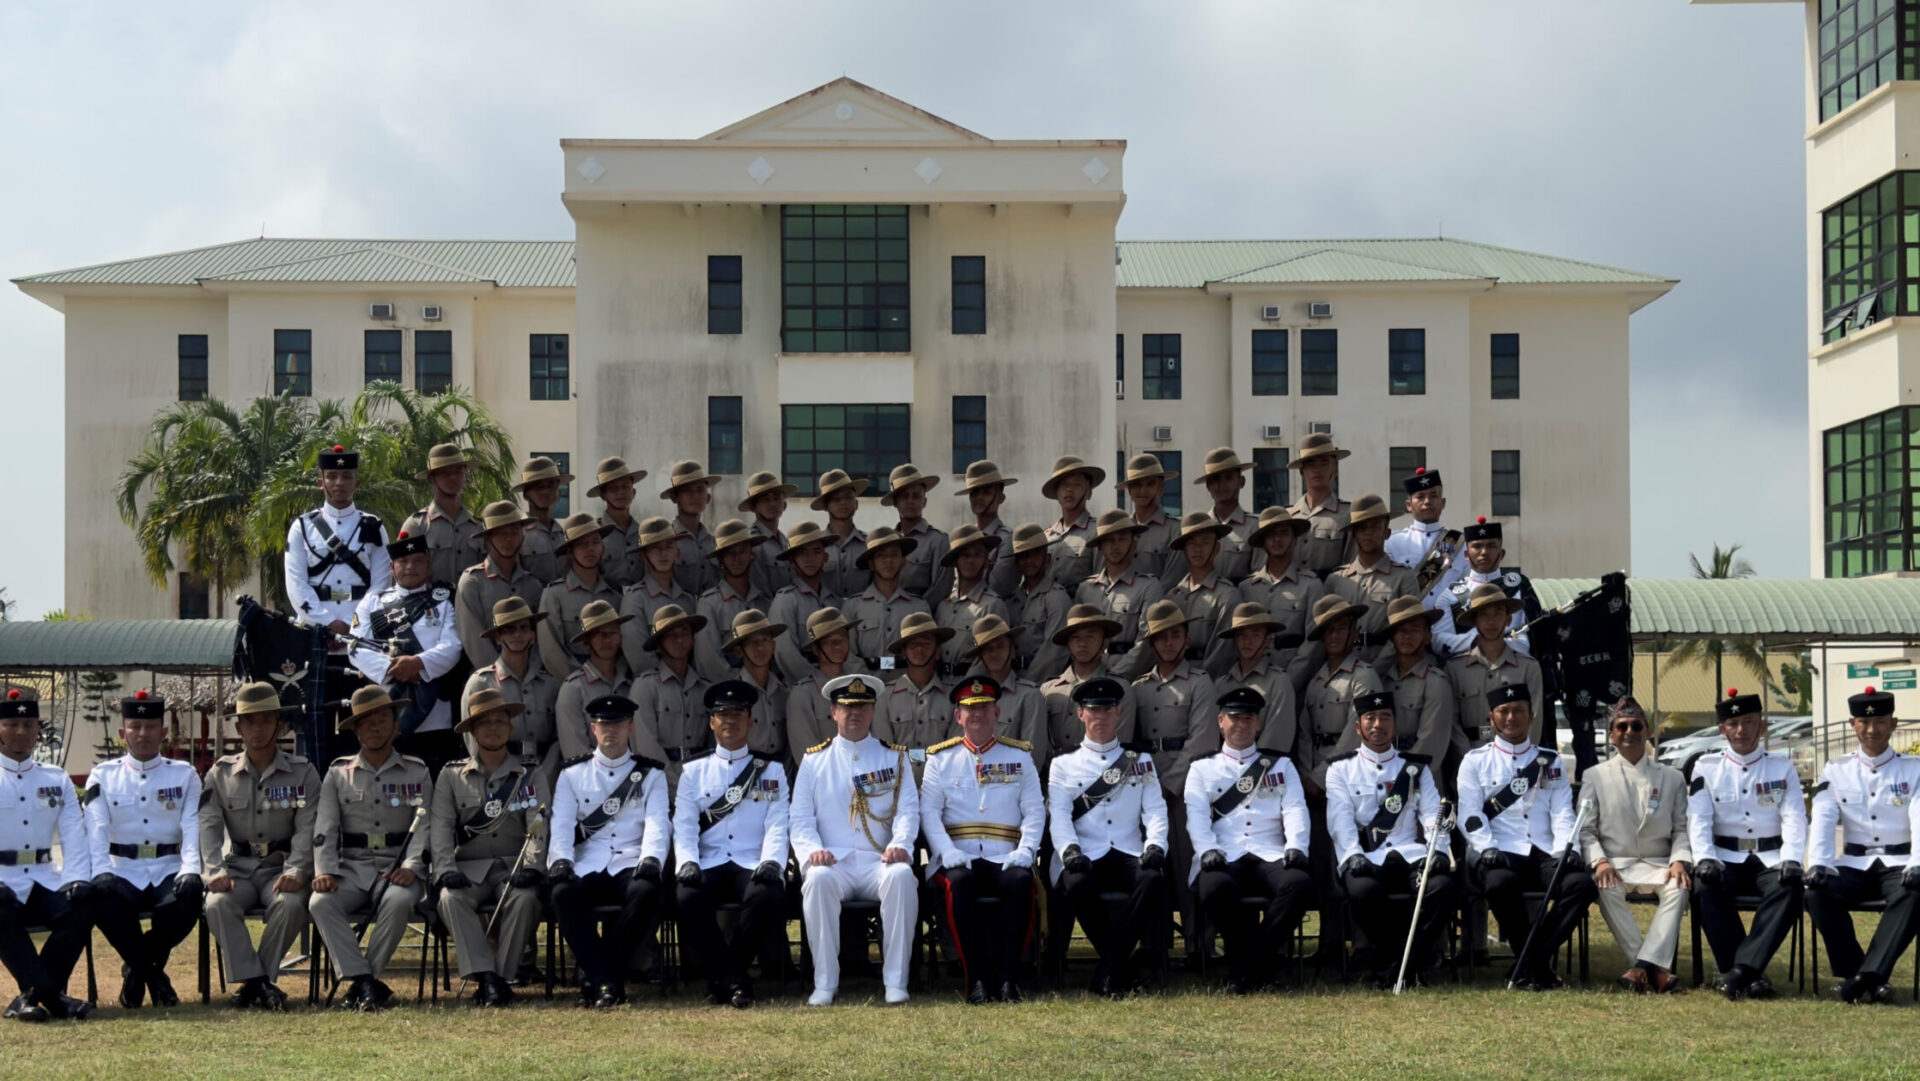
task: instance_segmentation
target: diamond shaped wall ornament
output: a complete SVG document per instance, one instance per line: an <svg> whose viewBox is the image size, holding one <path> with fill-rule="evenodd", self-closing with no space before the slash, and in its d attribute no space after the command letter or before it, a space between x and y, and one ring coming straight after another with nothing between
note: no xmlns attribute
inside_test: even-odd
<svg viewBox="0 0 1920 1081"><path fill-rule="evenodd" d="M921 161L914 169L915 174L922 179L925 184L931 185L943 171L936 161L930 155Z"/></svg>
<svg viewBox="0 0 1920 1081"><path fill-rule="evenodd" d="M577 172L589 183L593 183L606 173L605 166L598 161L597 157L590 155L578 165Z"/></svg>
<svg viewBox="0 0 1920 1081"><path fill-rule="evenodd" d="M1092 184L1097 185L1112 171L1099 157L1093 157L1082 168L1082 172Z"/></svg>
<svg viewBox="0 0 1920 1081"><path fill-rule="evenodd" d="M775 170L763 156L756 156L747 169L749 176L758 184L763 185L774 174Z"/></svg>

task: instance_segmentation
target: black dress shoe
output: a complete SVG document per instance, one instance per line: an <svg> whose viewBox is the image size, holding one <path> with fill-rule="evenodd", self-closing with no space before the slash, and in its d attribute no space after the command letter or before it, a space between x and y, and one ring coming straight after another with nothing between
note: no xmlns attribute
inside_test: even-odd
<svg viewBox="0 0 1920 1081"><path fill-rule="evenodd" d="M751 988L744 984L735 984L730 987L726 1004L735 1009L748 1009L753 1005L754 999Z"/></svg>
<svg viewBox="0 0 1920 1081"><path fill-rule="evenodd" d="M610 1009L618 1006L623 996L619 988L612 984L603 984L598 987L593 1005L597 1009Z"/></svg>
<svg viewBox="0 0 1920 1081"><path fill-rule="evenodd" d="M1843 1001L1851 1004L1860 1003L1885 1003L1891 1001L1891 992L1884 982L1873 976L1861 974L1841 981L1837 989L1838 997Z"/></svg>
<svg viewBox="0 0 1920 1081"><path fill-rule="evenodd" d="M594 1007L598 989L596 985L584 984L579 989L578 1004L580 1008L589 1009Z"/></svg>
<svg viewBox="0 0 1920 1081"><path fill-rule="evenodd" d="M1772 999L1775 994L1775 987L1767 977L1761 975L1753 978L1748 982L1745 988L1746 997L1758 1000Z"/></svg>
<svg viewBox="0 0 1920 1081"><path fill-rule="evenodd" d="M41 1023L50 1020L50 1012L26 994L20 994L5 1010L4 1018L33 1023Z"/></svg>
<svg viewBox="0 0 1920 1081"><path fill-rule="evenodd" d="M118 998L119 1005L125 1009L139 1009L144 1001L146 989L144 979L128 966L122 965L123 985Z"/></svg>
<svg viewBox="0 0 1920 1081"><path fill-rule="evenodd" d="M271 1012L284 1012L288 1005L288 995L272 983L267 983L262 986L260 995L255 1007L261 1010Z"/></svg>
<svg viewBox="0 0 1920 1081"><path fill-rule="evenodd" d="M364 976L365 983L360 998L360 1008L367 1012L374 1012L388 1008L394 994L391 988L378 979Z"/></svg>
<svg viewBox="0 0 1920 1081"><path fill-rule="evenodd" d="M94 1010L94 1005L86 1000L70 997L63 993L47 993L36 996L36 1000L54 1019L65 1019L77 1021L85 1020Z"/></svg>
<svg viewBox="0 0 1920 1081"><path fill-rule="evenodd" d="M244 980L229 998L229 1005L236 1009L249 1009L258 1005L266 982L262 976Z"/></svg>
<svg viewBox="0 0 1920 1081"><path fill-rule="evenodd" d="M978 1006L987 1004L990 1000L985 981L977 980L970 985L966 998L968 1005Z"/></svg>
<svg viewBox="0 0 1920 1081"><path fill-rule="evenodd" d="M1009 980L1004 982L1000 985L998 1000L1004 1003L1019 1003L1023 1001L1023 997L1020 987L1016 981Z"/></svg>
<svg viewBox="0 0 1920 1081"><path fill-rule="evenodd" d="M357 1010L361 1008L370 978L363 976L353 978L346 992L337 1002L337 1008L348 1010Z"/></svg>
<svg viewBox="0 0 1920 1081"><path fill-rule="evenodd" d="M1096 970L1088 985L1088 993L1097 997L1107 997L1111 995L1112 982L1110 972L1103 967Z"/></svg>
<svg viewBox="0 0 1920 1081"><path fill-rule="evenodd" d="M1235 996L1244 996L1250 993L1250 987L1247 979L1236 977L1228 979L1225 986L1228 993Z"/></svg>
<svg viewBox="0 0 1920 1081"><path fill-rule="evenodd" d="M495 973L488 973L486 977L486 984L491 990L490 1000L485 1005L496 1008L506 1008L511 1006L516 997L511 984L503 977Z"/></svg>
<svg viewBox="0 0 1920 1081"><path fill-rule="evenodd" d="M164 971L156 969L149 972L146 977L147 988L155 1007L174 1007L180 1005L180 999Z"/></svg>

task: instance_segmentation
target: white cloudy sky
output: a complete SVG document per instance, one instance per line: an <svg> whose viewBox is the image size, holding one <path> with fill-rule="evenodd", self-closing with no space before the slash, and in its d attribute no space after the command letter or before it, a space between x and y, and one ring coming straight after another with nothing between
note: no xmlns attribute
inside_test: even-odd
<svg viewBox="0 0 1920 1081"><path fill-rule="evenodd" d="M1382 236L1445 234L1664 273L1683 284L1633 319L1632 481L1633 570L1642 577L1685 574L1687 553L1740 541L1765 576L1807 574L1802 16L1798 5L1690 6L1682 0L1265 0L1254 2L634 3L482 3L0 3L0 278L258 235L559 238L571 235L560 201L560 136L695 137L844 73L994 138L1117 137L1130 140L1123 238ZM0 531L0 581L28 618L60 604L61 316L10 288L0 288L5 427L13 467L0 482L11 527Z"/></svg>

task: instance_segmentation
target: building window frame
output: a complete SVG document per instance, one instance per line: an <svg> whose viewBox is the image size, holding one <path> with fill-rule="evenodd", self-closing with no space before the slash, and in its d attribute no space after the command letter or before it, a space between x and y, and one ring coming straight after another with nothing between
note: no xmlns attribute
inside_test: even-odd
<svg viewBox="0 0 1920 1081"><path fill-rule="evenodd" d="M1115 371L1116 381L1115 392L1116 400L1125 400L1125 337L1124 333L1116 333L1116 366Z"/></svg>
<svg viewBox="0 0 1920 1081"><path fill-rule="evenodd" d="M1915 47L1920 41L1920 3L1915 0L1819 0L1816 73L1820 121L1824 123L1886 83L1920 77L1920 58Z"/></svg>
<svg viewBox="0 0 1920 1081"><path fill-rule="evenodd" d="M1427 448L1423 446L1391 446L1389 450L1389 475L1386 491L1390 493L1404 491L1403 483L1406 479L1427 466Z"/></svg>
<svg viewBox="0 0 1920 1081"><path fill-rule="evenodd" d="M312 333L310 329L274 329L274 396L313 397L312 353Z"/></svg>
<svg viewBox="0 0 1920 1081"><path fill-rule="evenodd" d="M986 256L951 256L951 333L955 335L985 335L987 328L986 299Z"/></svg>
<svg viewBox="0 0 1920 1081"><path fill-rule="evenodd" d="M1170 517L1177 520L1184 512L1184 489L1179 478L1166 481L1161 501L1161 510ZM1156 448L1152 452L1160 462L1163 470L1183 474L1183 453L1178 450L1169 450ZM1120 476L1125 477L1124 470Z"/></svg>
<svg viewBox="0 0 1920 1081"><path fill-rule="evenodd" d="M953 395L951 409L952 473L962 475L972 463L987 458L987 400L985 395Z"/></svg>
<svg viewBox="0 0 1920 1081"><path fill-rule="evenodd" d="M177 397L179 401L204 401L209 395L209 336L205 334L180 334L177 338Z"/></svg>
<svg viewBox="0 0 1920 1081"><path fill-rule="evenodd" d="M1822 341L1830 343L1888 316L1920 314L1920 169L1893 172L1834 204L1822 213Z"/></svg>
<svg viewBox="0 0 1920 1081"><path fill-rule="evenodd" d="M403 332L396 329L366 329L363 335L363 384L369 384L379 381L403 383Z"/></svg>
<svg viewBox="0 0 1920 1081"><path fill-rule="evenodd" d="M1143 400L1180 400L1182 396L1182 348L1181 335L1177 333L1142 334L1142 396Z"/></svg>
<svg viewBox="0 0 1920 1081"><path fill-rule="evenodd" d="M424 395L437 395L451 389L453 384L453 361L452 332L448 330L415 330L414 335L415 390Z"/></svg>
<svg viewBox="0 0 1920 1081"><path fill-rule="evenodd" d="M739 396L709 396L707 400L707 462L713 473L725 475L743 474L743 398Z"/></svg>
<svg viewBox="0 0 1920 1081"><path fill-rule="evenodd" d="M1255 465L1253 472L1253 490L1254 510L1256 514L1272 506L1287 506L1291 504L1290 486L1289 449L1285 447L1255 447L1252 452ZM1255 563L1264 567L1264 556L1256 554Z"/></svg>
<svg viewBox="0 0 1920 1081"><path fill-rule="evenodd" d="M1520 396L1520 360L1521 352L1520 335L1516 333L1493 333L1490 340L1490 376L1491 398L1495 400L1518 400Z"/></svg>
<svg viewBox="0 0 1920 1081"><path fill-rule="evenodd" d="M529 401L566 401L571 399L570 335L565 333L529 333Z"/></svg>
<svg viewBox="0 0 1920 1081"><path fill-rule="evenodd" d="M1255 396L1284 396L1288 394L1288 382L1289 330L1261 328L1251 330L1251 393Z"/></svg>
<svg viewBox="0 0 1920 1081"><path fill-rule="evenodd" d="M781 207L782 249L782 350L789 353L906 353L911 351L910 234L908 208L902 204L788 204Z"/></svg>
<svg viewBox="0 0 1920 1081"><path fill-rule="evenodd" d="M212 618L212 592L209 580L182 570L176 576L178 591L176 617L181 620L204 620Z"/></svg>
<svg viewBox="0 0 1920 1081"><path fill-rule="evenodd" d="M1301 383L1300 396L1337 396L1339 368L1338 351L1338 330L1334 328L1305 328L1300 331Z"/></svg>
<svg viewBox="0 0 1920 1081"><path fill-rule="evenodd" d="M1521 452L1516 449L1499 449L1491 452L1490 510L1494 517L1518 517L1521 513Z"/></svg>
<svg viewBox="0 0 1920 1081"><path fill-rule="evenodd" d="M707 260L707 281L708 293L707 334L712 335L737 335L743 333L743 257L738 255L708 255Z"/></svg>
<svg viewBox="0 0 1920 1081"><path fill-rule="evenodd" d="M784 482L797 486L800 494L817 495L819 474L835 468L844 469L852 478L869 480L866 496L887 494L891 469L911 460L912 412L910 403L782 403L781 463Z"/></svg>
<svg viewBox="0 0 1920 1081"><path fill-rule="evenodd" d="M1824 575L1831 579L1920 569L1920 498L1920 406L1900 406L1826 430L1822 435Z"/></svg>
<svg viewBox="0 0 1920 1081"><path fill-rule="evenodd" d="M1426 392L1426 342L1424 328L1388 329L1388 383L1390 396L1424 396Z"/></svg>

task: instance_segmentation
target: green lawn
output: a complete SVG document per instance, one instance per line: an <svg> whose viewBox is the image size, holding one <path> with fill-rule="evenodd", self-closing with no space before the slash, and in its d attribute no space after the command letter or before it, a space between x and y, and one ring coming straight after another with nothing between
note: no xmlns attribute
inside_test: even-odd
<svg viewBox="0 0 1920 1081"><path fill-rule="evenodd" d="M1033 994L1026 1005L968 1009L948 986L900 1008L877 1007L878 982L849 982L835 1009L807 1010L796 995L773 996L746 1013L708 1007L685 994L664 1002L647 988L624 1010L594 1015L531 993L512 1011L482 1014L461 1004L411 1005L371 1016L299 1007L282 1016L197 1005L192 937L175 957L174 980L195 1003L172 1011L102 1009L87 1024L6 1025L0 1077L114 1079L125 1077L365 1078L714 1076L754 1079L789 1078L1020 1077L1125 1079L1198 1076L1429 1077L1625 1076L1655 1078L1911 1077L1920 1066L1909 958L1895 975L1901 1006L1851 1009L1832 1000L1793 995L1782 958L1771 975L1786 994L1772 1002L1730 1004L1710 992L1639 998L1603 990L1624 963L1596 914L1593 923L1593 987L1540 995L1502 992L1491 969L1475 985L1418 991L1399 998L1322 984L1295 993L1234 998L1205 991L1189 976L1164 993L1112 1004L1079 993ZM118 991L118 964L103 942L96 947L103 1004ZM410 1000L413 952L404 948L388 981ZM289 975L285 989L303 997L306 980ZM1683 935L1682 971L1690 955Z"/></svg>

